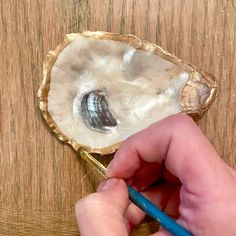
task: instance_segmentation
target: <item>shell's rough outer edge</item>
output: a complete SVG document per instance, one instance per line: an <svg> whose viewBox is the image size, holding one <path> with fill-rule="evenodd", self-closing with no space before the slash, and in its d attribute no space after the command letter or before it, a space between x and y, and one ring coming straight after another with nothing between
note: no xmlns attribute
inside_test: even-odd
<svg viewBox="0 0 236 236"><path fill-rule="evenodd" d="M71 145L76 152L81 147L85 148L89 153L97 153L103 155L107 155L113 153L120 147L121 143L117 143L108 147L100 148L95 148L82 145L78 143L74 140L64 135L55 122L52 118L48 110L48 96L50 85L51 70L60 52L71 42L78 36L86 37L94 39L98 39L111 40L123 42L130 44L133 47L137 49L153 51L153 52L170 61L176 64L180 64L184 66L186 70L192 74L183 89L181 95L181 102L182 112L188 114L196 120L202 117L214 100L217 94L217 88L216 81L214 76L208 73L197 68L193 65L180 59L166 51L157 45L156 44L141 40L135 36L130 34L122 35L100 31L93 32L89 31L85 31L81 33L73 33L65 35L64 41L57 46L55 50L49 52L46 57L44 61L43 68L43 80L41 85L38 91L37 95L39 99L39 107L41 111L44 118L52 130L56 135L58 139L67 143ZM203 102L198 110L194 111L191 110L191 105L188 100L188 96L191 91L197 87L197 85L203 83L208 86L210 93L207 100ZM193 75L197 72L203 77L201 78L197 78Z"/></svg>

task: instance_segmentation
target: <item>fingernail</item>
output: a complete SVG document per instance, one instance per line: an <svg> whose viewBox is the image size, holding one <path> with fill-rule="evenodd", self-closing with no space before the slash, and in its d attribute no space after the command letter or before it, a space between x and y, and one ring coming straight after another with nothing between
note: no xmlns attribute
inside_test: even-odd
<svg viewBox="0 0 236 236"><path fill-rule="evenodd" d="M114 176L114 172L113 174L114 170L115 168L116 170L116 162L113 160L112 160L107 167L106 171L106 175L110 178L113 178Z"/></svg>
<svg viewBox="0 0 236 236"><path fill-rule="evenodd" d="M110 171L112 164L113 166L112 162L112 160L107 167L106 172L106 174L109 178L110 176Z"/></svg>
<svg viewBox="0 0 236 236"><path fill-rule="evenodd" d="M104 181L103 181L99 184L97 188L97 192L100 192L103 186L105 185L106 181L105 179Z"/></svg>
<svg viewBox="0 0 236 236"><path fill-rule="evenodd" d="M104 191L112 189L119 183L119 179L111 178L113 179L109 179L101 186L100 191Z"/></svg>

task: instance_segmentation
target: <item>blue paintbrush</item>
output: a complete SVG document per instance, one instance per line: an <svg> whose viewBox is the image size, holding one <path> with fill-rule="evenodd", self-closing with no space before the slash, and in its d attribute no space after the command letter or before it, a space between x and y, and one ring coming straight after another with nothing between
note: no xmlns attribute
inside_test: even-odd
<svg viewBox="0 0 236 236"><path fill-rule="evenodd" d="M132 202L141 209L149 216L156 220L165 228L171 233L175 236L190 236L193 235L175 221L162 211L155 205L141 194L134 189L130 186L128 186L129 197ZM85 150L82 148L80 148L79 151L80 156L92 165L100 174L106 178L106 168L90 154Z"/></svg>

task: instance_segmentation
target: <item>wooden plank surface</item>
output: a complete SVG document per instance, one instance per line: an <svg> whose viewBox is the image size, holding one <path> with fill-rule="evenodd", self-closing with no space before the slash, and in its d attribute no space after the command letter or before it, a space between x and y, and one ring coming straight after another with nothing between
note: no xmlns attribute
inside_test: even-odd
<svg viewBox="0 0 236 236"><path fill-rule="evenodd" d="M52 49L62 40L65 33L87 30L102 30L123 33L133 33L141 38L157 43L172 53L212 73L216 76L219 86L219 96L207 115L200 123L201 128L209 138L223 159L232 166L236 168L236 118L235 114L236 96L236 0L204 0L200 1L190 0L80 0L40 0L0 0L0 150L0 235L79 235L74 215L74 205L76 200L95 190L101 178L84 163L78 160L71 148L59 142L49 131L39 112L36 94L41 82L43 60L48 50ZM147 235L155 230L156 224L144 222L134 235Z"/></svg>

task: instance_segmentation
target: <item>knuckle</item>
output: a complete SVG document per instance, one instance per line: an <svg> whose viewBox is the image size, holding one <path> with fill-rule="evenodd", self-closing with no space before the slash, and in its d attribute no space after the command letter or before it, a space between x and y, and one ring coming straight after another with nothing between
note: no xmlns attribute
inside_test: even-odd
<svg viewBox="0 0 236 236"><path fill-rule="evenodd" d="M162 127L168 128L168 130L175 133L178 132L182 132L183 130L184 129L192 127L195 124L192 118L189 116L183 113L179 113L179 114L172 115L165 118L164 119L152 124L152 125L149 126L149 131L154 133Z"/></svg>
<svg viewBox="0 0 236 236"><path fill-rule="evenodd" d="M194 123L193 119L189 116L185 114L181 113L176 115L171 116L168 118L167 118L170 123L172 127L178 130L184 128L182 127L192 126Z"/></svg>
<svg viewBox="0 0 236 236"><path fill-rule="evenodd" d="M176 120L181 121L179 122L183 121L187 121L191 120L190 116L186 115L188 114L183 113L179 113L171 116L169 116L169 119Z"/></svg>

